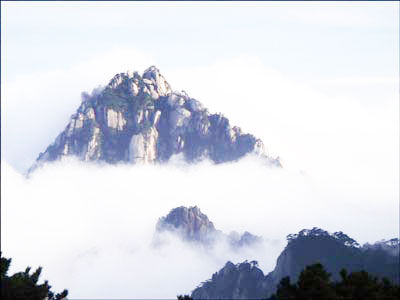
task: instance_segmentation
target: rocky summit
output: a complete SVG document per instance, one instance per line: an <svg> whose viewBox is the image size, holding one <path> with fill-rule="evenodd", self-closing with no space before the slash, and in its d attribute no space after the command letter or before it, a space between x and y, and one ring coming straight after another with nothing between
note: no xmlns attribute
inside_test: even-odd
<svg viewBox="0 0 400 300"><path fill-rule="evenodd" d="M209 219L197 206L191 207L180 206L171 210L168 215L160 218L156 226L156 233L162 233L166 231L176 234L185 241L190 242L198 242L204 245L210 246L217 241L226 241L231 247L236 249L241 247L252 246L261 241L261 237L256 236L246 231L241 236L238 232L233 232L228 235L225 234L221 231L216 229L213 223Z"/></svg>
<svg viewBox="0 0 400 300"><path fill-rule="evenodd" d="M279 158L270 158L266 153L263 142L250 134L243 133L239 127L231 126L229 120L221 114L210 114L206 108L197 100L188 96L185 92L174 91L156 67L153 66L145 70L141 77L137 72L132 73L128 72L115 75L105 87L91 94L83 93L82 102L76 113L72 115L66 128L44 152L40 154L31 170L45 162L59 160L66 156L74 156L84 161L101 161L109 163L147 163L168 161L172 155L181 154L187 162L195 162L206 158L216 163L238 160L247 154L252 153L264 159L269 165L280 166Z"/></svg>
<svg viewBox="0 0 400 300"><path fill-rule="evenodd" d="M210 242L218 232L215 228L213 224L208 218L205 214L203 214L197 206L187 208L187 207L182 206L171 210L167 216L160 218L156 226L156 231L160 232L167 231L171 231L176 233L180 235L183 239L187 241Z"/></svg>

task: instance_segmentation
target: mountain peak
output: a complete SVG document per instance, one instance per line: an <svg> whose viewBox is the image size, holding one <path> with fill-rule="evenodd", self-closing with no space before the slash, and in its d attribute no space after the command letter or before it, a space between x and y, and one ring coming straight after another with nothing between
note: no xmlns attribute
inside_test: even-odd
<svg viewBox="0 0 400 300"><path fill-rule="evenodd" d="M235 161L249 154L253 154L263 159L268 165L281 167L279 159L272 158L267 155L262 141L250 134L243 133L239 127L230 125L229 120L221 114L210 114L199 101L189 97L186 92L173 92L170 85L154 65L145 70L142 76L135 72L118 73L113 77L105 88L89 94L84 94L82 104L72 116L64 131L59 134L53 144L49 145L44 153L41 153L30 171L42 164L49 161L59 160L66 156L74 156L84 161L101 161L109 163L125 162L130 163L145 163L166 162L174 155L182 153L186 161L192 163L205 159L209 159L216 163Z"/></svg>

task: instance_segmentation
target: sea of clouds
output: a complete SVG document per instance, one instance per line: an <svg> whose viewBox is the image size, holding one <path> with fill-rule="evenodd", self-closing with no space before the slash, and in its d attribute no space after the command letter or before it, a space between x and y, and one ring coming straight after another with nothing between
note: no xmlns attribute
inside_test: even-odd
<svg viewBox="0 0 400 300"><path fill-rule="evenodd" d="M377 186L366 185L365 179L344 172L341 180L332 181L323 174L312 175L280 168L270 168L262 164L257 158L249 156L239 162L216 165L206 161L197 165L186 165L179 156L165 165L98 165L79 162L73 159L47 165L37 170L28 178L15 170L7 163L2 163L1 216L2 251L5 256L14 258L10 272L21 271L27 266L44 266L43 279L49 279L55 290L70 289L70 298L173 298L178 294L191 292L198 284L208 279L229 260L236 263L246 260L257 260L265 274L273 270L278 256L286 244L285 235L316 226L332 232L343 231L361 243L370 242L396 236L397 213L398 203L391 190L386 188L382 182ZM264 243L255 247L234 251L222 242L207 250L184 243L174 236L167 236L168 242L156 248L153 243L156 221L174 208L182 205L189 206L197 205L207 215L217 228L227 233L234 230L241 233L247 231L264 237Z"/></svg>

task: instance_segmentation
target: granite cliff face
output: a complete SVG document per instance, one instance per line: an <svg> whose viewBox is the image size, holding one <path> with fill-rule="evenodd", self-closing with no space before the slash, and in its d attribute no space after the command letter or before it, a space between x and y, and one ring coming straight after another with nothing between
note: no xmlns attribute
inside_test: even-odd
<svg viewBox="0 0 400 300"><path fill-rule="evenodd" d="M190 97L184 92L177 92L172 90L170 85L160 73L158 69L153 66L144 71L142 77L137 73L122 73L115 75L103 90L95 92L91 95L83 94L82 104L71 118L65 129L45 151L41 153L32 169L45 162L59 160L66 156L75 156L84 161L103 161L109 163L142 163L167 162L174 154L182 154L187 162L194 162L207 158L217 163L237 160L246 155L252 153L263 158L270 165L280 166L279 159L275 159L266 155L263 142L252 135L243 133L239 127L231 126L228 119L221 114L210 114L206 108L198 101Z"/></svg>
<svg viewBox="0 0 400 300"><path fill-rule="evenodd" d="M253 282L249 282L249 266L247 262L235 265L229 262L218 272L213 275L211 279L203 283L192 292L193 299L245 299L266 298L275 292L277 285L283 277L289 276L292 282L296 282L301 271L307 266L318 262L322 264L331 275L333 280L340 280L339 272L343 267L349 272L365 270L375 276L386 277L399 284L399 239L392 239L388 241L381 241L372 245L368 244L362 246L342 232L329 233L319 228L314 228L310 230L305 229L296 234L287 235L288 244L278 258L275 269L265 276L260 269L254 269L258 275L253 277ZM251 270L256 267L256 263L252 262Z"/></svg>
<svg viewBox="0 0 400 300"><path fill-rule="evenodd" d="M156 226L156 233L162 233L166 231L176 234L185 241L190 242L197 242L207 246L211 246L218 241L227 241L233 248L237 248L254 245L261 241L261 237L256 236L248 232L246 232L241 235L237 232L233 232L228 235L225 234L221 231L216 229L214 225L205 214L203 214L197 206L191 207L180 206L171 210L167 216L160 218Z"/></svg>

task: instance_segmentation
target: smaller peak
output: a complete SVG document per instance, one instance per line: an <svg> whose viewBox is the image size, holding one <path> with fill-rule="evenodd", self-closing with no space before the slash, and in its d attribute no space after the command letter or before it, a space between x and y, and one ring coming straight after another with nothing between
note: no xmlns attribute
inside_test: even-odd
<svg viewBox="0 0 400 300"><path fill-rule="evenodd" d="M400 246L400 239L398 238L394 238L389 240L385 240L385 242L383 242L387 245L392 246Z"/></svg>
<svg viewBox="0 0 400 300"><path fill-rule="evenodd" d="M258 261L254 260L252 261L250 261L251 266L254 268L254 267L258 267L259 265Z"/></svg>
<svg viewBox="0 0 400 300"><path fill-rule="evenodd" d="M383 239L374 243L374 245L378 245L390 247L399 247L400 245L400 240L398 238L394 238L389 240Z"/></svg>
<svg viewBox="0 0 400 300"><path fill-rule="evenodd" d="M170 85L169 84L161 74L158 68L157 68L153 65L146 69L143 74L143 78L145 83L149 85L149 90L154 89L155 91L154 95L157 100L159 96L166 96L172 93L172 90Z"/></svg>
<svg viewBox="0 0 400 300"><path fill-rule="evenodd" d="M228 267L229 268L235 267L235 263L234 265L231 261L227 261L224 267L224 268Z"/></svg>
<svg viewBox="0 0 400 300"><path fill-rule="evenodd" d="M398 238L394 238L389 240L383 239L372 244L367 243L362 246L363 251L364 250L369 250L369 249L373 250L377 250L379 249L384 251L394 256L399 256L400 252L400 241Z"/></svg>
<svg viewBox="0 0 400 300"><path fill-rule="evenodd" d="M160 73L159 69L155 66L153 65L151 66L145 70L143 74L143 78L149 79L153 78L155 79L157 74L158 76Z"/></svg>
<svg viewBox="0 0 400 300"><path fill-rule="evenodd" d="M146 72L159 72L159 69L155 66L153 65L151 66L144 71Z"/></svg>
<svg viewBox="0 0 400 300"><path fill-rule="evenodd" d="M200 212L200 208L197 206L191 206L187 209L190 211Z"/></svg>
<svg viewBox="0 0 400 300"><path fill-rule="evenodd" d="M129 79L129 74L128 72L126 73L118 73L109 81L108 86L108 87L115 88L119 86L123 82L128 79Z"/></svg>
<svg viewBox="0 0 400 300"><path fill-rule="evenodd" d="M186 210L189 209L185 206L181 206L171 209L171 212L174 211Z"/></svg>
<svg viewBox="0 0 400 300"><path fill-rule="evenodd" d="M125 76L132 79L139 78L140 78L140 77L139 73L135 70L136 71L130 70L128 70L123 74L127 75Z"/></svg>

